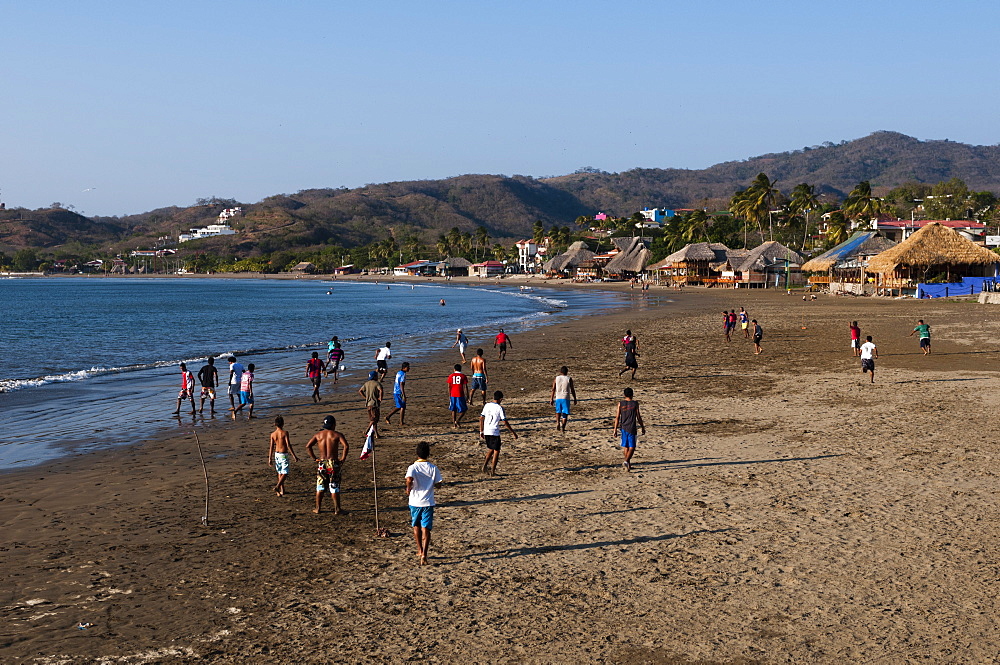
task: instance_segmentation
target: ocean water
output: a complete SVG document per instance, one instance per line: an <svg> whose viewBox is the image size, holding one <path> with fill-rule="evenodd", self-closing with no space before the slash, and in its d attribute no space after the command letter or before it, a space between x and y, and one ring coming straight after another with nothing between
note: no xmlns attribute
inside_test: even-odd
<svg viewBox="0 0 1000 665"><path fill-rule="evenodd" d="M255 391L259 408L290 397L308 397L303 367L313 350L325 358L326 342L334 334L344 341L346 380L357 380L372 368L374 351L386 341L394 342L391 367L452 344L456 327L463 327L473 344L488 344L500 324L514 335L562 316L578 315L626 306L628 301L617 294L599 291L567 292L534 288L529 292L514 287L271 279L44 278L0 281L0 469L32 464L101 447L124 444L169 431L189 431L194 427L227 426L225 388L218 394L216 418L172 415L180 382L178 363L184 360L195 374L209 355L215 358L223 382L229 373L225 357L232 354L257 365Z"/></svg>

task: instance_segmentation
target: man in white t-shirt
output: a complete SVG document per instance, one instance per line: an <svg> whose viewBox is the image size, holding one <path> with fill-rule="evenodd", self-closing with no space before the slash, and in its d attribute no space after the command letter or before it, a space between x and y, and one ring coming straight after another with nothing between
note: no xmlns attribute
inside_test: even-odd
<svg viewBox="0 0 1000 665"><path fill-rule="evenodd" d="M377 350L375 357L378 373L380 374L380 378L384 377L387 372L387 361L392 357L390 349L391 345L391 342L386 342L385 346Z"/></svg>
<svg viewBox="0 0 1000 665"><path fill-rule="evenodd" d="M509 423L501 404L504 397L502 391L494 391L494 400L484 405L479 421L480 425L480 437L484 440L488 450L482 469L484 473L495 476L500 454L501 445L500 432L500 424L503 423L516 440L518 436Z"/></svg>
<svg viewBox="0 0 1000 665"><path fill-rule="evenodd" d="M861 352L861 365L863 373L871 372L871 383L874 384L875 365L874 360L878 358L877 349L876 345L872 342L872 336L866 336L866 342L862 344L860 348Z"/></svg>
<svg viewBox="0 0 1000 665"><path fill-rule="evenodd" d="M432 530L435 501L434 490L441 486L443 479L439 469L427 459L430 455L430 445L421 441L416 448L418 460L408 467L405 475L406 487L415 541L416 541L419 565L426 565Z"/></svg>
<svg viewBox="0 0 1000 665"><path fill-rule="evenodd" d="M245 368L234 356L230 356L228 360L230 371L228 387L228 393L231 404L230 411L234 411L236 406L235 402L239 395L242 378Z"/></svg>

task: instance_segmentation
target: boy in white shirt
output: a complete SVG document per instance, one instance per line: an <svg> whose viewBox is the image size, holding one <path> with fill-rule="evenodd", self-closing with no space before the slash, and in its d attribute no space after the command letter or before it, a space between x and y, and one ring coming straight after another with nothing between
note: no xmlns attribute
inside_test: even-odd
<svg viewBox="0 0 1000 665"><path fill-rule="evenodd" d="M480 437L484 440L488 450L482 469L484 473L495 476L500 454L501 445L500 434L500 424L503 423L516 440L518 436L508 422L504 411L501 405L504 396L501 391L494 391L494 400L484 406L479 420L480 426Z"/></svg>
<svg viewBox="0 0 1000 665"><path fill-rule="evenodd" d="M416 543L419 565L426 565L432 530L435 501L434 490L442 485L443 478L437 466L427 460L430 455L430 445L426 442L419 442L416 448L418 460L408 467L405 475L407 492L413 530Z"/></svg>
<svg viewBox="0 0 1000 665"><path fill-rule="evenodd" d="M872 336L866 336L866 342L861 345L861 365L863 373L871 372L871 383L874 383L875 366L874 359L878 359L877 348L872 340Z"/></svg>

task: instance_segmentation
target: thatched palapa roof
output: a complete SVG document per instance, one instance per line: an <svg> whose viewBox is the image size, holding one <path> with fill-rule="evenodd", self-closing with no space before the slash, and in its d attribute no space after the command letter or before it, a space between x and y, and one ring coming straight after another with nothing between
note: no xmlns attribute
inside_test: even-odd
<svg viewBox="0 0 1000 665"><path fill-rule="evenodd" d="M842 267L863 265L868 257L874 256L896 245L896 242L882 236L875 231L857 231L850 238L802 265L802 270L808 272L824 272L836 267Z"/></svg>
<svg viewBox="0 0 1000 665"><path fill-rule="evenodd" d="M714 262L726 261L728 251L732 251L723 244L717 243L700 242L689 244L648 268L657 269L669 267L675 263Z"/></svg>
<svg viewBox="0 0 1000 665"><path fill-rule="evenodd" d="M869 272L885 274L892 273L898 266L986 265L1000 263L1000 256L970 241L957 232L938 223L931 223L916 232L904 241L872 258L866 267Z"/></svg>
<svg viewBox="0 0 1000 665"><path fill-rule="evenodd" d="M595 255L587 246L583 241L577 241L570 245L566 252L556 256L543 264L543 269L548 272L556 272L575 267L585 261L592 260Z"/></svg>
<svg viewBox="0 0 1000 665"><path fill-rule="evenodd" d="M743 260L735 269L740 272L761 271L773 265L784 267L786 259L790 264L801 265L807 260L800 254L776 241L768 241L749 252Z"/></svg>
<svg viewBox="0 0 1000 665"><path fill-rule="evenodd" d="M745 259L751 251L744 248L738 249L728 249L723 253L723 258L717 261L708 263L711 270L720 271L725 267L727 263L735 270Z"/></svg>
<svg viewBox="0 0 1000 665"><path fill-rule="evenodd" d="M646 248L644 243L641 238L633 238L631 242L614 257L608 263L604 268L605 272L613 274L620 274L624 272L642 272L646 267L649 262L652 253Z"/></svg>
<svg viewBox="0 0 1000 665"><path fill-rule="evenodd" d="M451 268L469 268L472 264L470 261L462 257L451 257L444 259L441 263L441 265Z"/></svg>

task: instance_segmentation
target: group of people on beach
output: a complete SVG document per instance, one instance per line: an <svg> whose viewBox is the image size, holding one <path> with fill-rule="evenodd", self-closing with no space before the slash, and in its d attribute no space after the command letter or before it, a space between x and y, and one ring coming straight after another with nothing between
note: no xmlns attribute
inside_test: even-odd
<svg viewBox="0 0 1000 665"><path fill-rule="evenodd" d="M229 368L229 376L227 382L228 397L231 405L229 409L235 420L236 414L247 408L247 419L253 418L254 399L253 388L255 365L251 363L245 367L232 355L228 358ZM218 387L220 387L218 370L215 366L215 359L210 357L199 371L197 377L201 386L199 414L204 412L205 401L209 402L211 414L215 415L215 403ZM182 403L190 400L191 414L195 414L195 376L187 369L186 362L180 364L182 383L178 396L174 415L180 415Z"/></svg>
<svg viewBox="0 0 1000 665"><path fill-rule="evenodd" d="M865 337L865 342L861 343L861 332L858 321L852 321L849 327L853 356L860 358L862 374L870 374L870 383L875 384L875 361L878 357L878 351L871 335ZM931 351L931 337L930 326L920 319L915 327L907 336L919 335L919 347L924 355L929 355Z"/></svg>
<svg viewBox="0 0 1000 665"><path fill-rule="evenodd" d="M745 338L753 341L755 355L759 355L763 350L760 343L763 337L763 330L756 318L751 320L745 308L741 306L738 313L734 310L722 310L724 335L727 342L731 342L733 334L736 328L737 324L739 324Z"/></svg>

